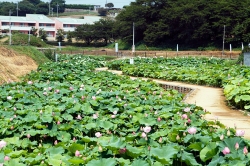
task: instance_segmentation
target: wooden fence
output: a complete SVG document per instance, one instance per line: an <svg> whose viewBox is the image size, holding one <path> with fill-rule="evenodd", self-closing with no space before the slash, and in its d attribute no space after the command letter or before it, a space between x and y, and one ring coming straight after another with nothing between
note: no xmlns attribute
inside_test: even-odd
<svg viewBox="0 0 250 166"><path fill-rule="evenodd" d="M220 51L178 51L180 52L172 51L137 51L133 53L130 51L119 51L119 52L104 50L97 50L91 51L87 50L84 50L80 51L62 51L59 53L66 54L74 54L93 55L105 55L121 57L126 56L134 57L138 56L145 57L183 57L183 56L187 57L187 56L212 57L224 58L237 59L239 56L241 52L242 51L235 51L229 52L231 51L225 51L224 54Z"/></svg>

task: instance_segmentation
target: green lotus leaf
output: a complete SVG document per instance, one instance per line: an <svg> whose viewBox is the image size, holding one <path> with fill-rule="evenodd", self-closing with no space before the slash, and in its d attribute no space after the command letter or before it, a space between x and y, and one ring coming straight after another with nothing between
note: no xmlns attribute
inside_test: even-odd
<svg viewBox="0 0 250 166"><path fill-rule="evenodd" d="M127 152L126 153L130 156L134 158L136 158L144 153L144 149L141 147L134 147L130 145L128 145L126 146Z"/></svg>
<svg viewBox="0 0 250 166"><path fill-rule="evenodd" d="M192 153L189 153L185 151L183 151L181 155L181 157L182 161L183 161L188 165L197 166L201 166L201 164L198 164L195 158Z"/></svg>
<svg viewBox="0 0 250 166"><path fill-rule="evenodd" d="M62 115L62 118L68 121L69 121L73 120L73 116L69 114L66 114L66 113Z"/></svg>
<svg viewBox="0 0 250 166"><path fill-rule="evenodd" d="M73 164L76 165L83 164L86 162L84 160L80 158L75 157L68 160L68 161Z"/></svg>
<svg viewBox="0 0 250 166"><path fill-rule="evenodd" d="M89 130L94 129L98 126L97 125L96 123L89 123L83 126L85 127L85 128Z"/></svg>
<svg viewBox="0 0 250 166"><path fill-rule="evenodd" d="M6 138L4 139L7 143L15 145L20 146L21 142L19 138L20 137L12 137L10 138Z"/></svg>
<svg viewBox="0 0 250 166"><path fill-rule="evenodd" d="M43 115L41 117L42 122L49 122L49 123L53 121L53 117L51 115L47 114Z"/></svg>
<svg viewBox="0 0 250 166"><path fill-rule="evenodd" d="M140 159L136 159L138 160L134 160L131 165L132 166L150 166L149 163L148 163L144 160Z"/></svg>
<svg viewBox="0 0 250 166"><path fill-rule="evenodd" d="M149 118L145 117L141 119L140 118L139 123L144 125L147 126L152 126L156 124L157 123L156 119L152 117L147 117Z"/></svg>
<svg viewBox="0 0 250 166"><path fill-rule="evenodd" d="M116 166L116 162L117 163L115 159L113 158L109 158L103 159L104 158L100 159L96 160L97 159L92 160L85 165L87 166Z"/></svg>
<svg viewBox="0 0 250 166"><path fill-rule="evenodd" d="M63 131L58 131L57 134L57 139L63 142L67 142L71 140L71 134L67 132Z"/></svg>
<svg viewBox="0 0 250 166"><path fill-rule="evenodd" d="M105 129L106 130L112 129L113 127L113 123L112 123L108 121L99 121L98 126Z"/></svg>
<svg viewBox="0 0 250 166"><path fill-rule="evenodd" d="M27 166L19 161L21 160L17 158L18 159L12 159L4 163L5 166Z"/></svg>
<svg viewBox="0 0 250 166"><path fill-rule="evenodd" d="M10 156L8 157L14 158L18 157L22 155L24 155L28 152L27 151L21 150L19 151L13 151L7 155Z"/></svg>
<svg viewBox="0 0 250 166"><path fill-rule="evenodd" d="M44 151L50 155L50 156L54 156L55 155L64 153L64 151L65 151L63 147L51 147L45 150L47 151Z"/></svg>
<svg viewBox="0 0 250 166"><path fill-rule="evenodd" d="M129 159L120 158L116 158L116 160L120 166L127 166L131 165L131 163Z"/></svg>
<svg viewBox="0 0 250 166"><path fill-rule="evenodd" d="M218 150L217 146L215 142L212 142L210 143L200 151L200 157L203 162L204 162L212 158L217 154Z"/></svg>
<svg viewBox="0 0 250 166"><path fill-rule="evenodd" d="M80 144L74 143L67 149L73 154L75 154L76 150L80 151L83 150L84 150L84 146Z"/></svg>
<svg viewBox="0 0 250 166"><path fill-rule="evenodd" d="M168 164L168 165L173 163L173 159L175 159L178 152L178 150L174 145L168 144L170 145L162 146L161 148L159 147L155 148L151 148L151 155L155 157L155 158L164 164Z"/></svg>

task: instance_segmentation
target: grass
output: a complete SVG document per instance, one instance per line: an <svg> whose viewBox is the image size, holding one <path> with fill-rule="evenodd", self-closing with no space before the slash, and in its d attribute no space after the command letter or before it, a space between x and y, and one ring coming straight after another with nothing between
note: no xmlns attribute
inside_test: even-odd
<svg viewBox="0 0 250 166"><path fill-rule="evenodd" d="M21 54L24 54L30 57L39 65L43 63L51 61L41 52L39 51L34 47L30 46L6 46L6 47L15 51Z"/></svg>

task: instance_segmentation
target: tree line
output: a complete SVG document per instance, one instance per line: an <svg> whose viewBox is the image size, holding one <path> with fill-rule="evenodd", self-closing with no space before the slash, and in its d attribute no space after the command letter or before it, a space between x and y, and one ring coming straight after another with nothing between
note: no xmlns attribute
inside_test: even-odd
<svg viewBox="0 0 250 166"><path fill-rule="evenodd" d="M40 0L23 0L19 2L0 2L0 15L4 15L6 16L10 14L9 11L11 11L11 15L16 16L24 16L27 14L41 14L48 15L49 13L56 12L58 6L58 12L60 13L64 12L65 8L65 0L51 0L49 5L49 2L44 2ZM49 10L50 8L50 12Z"/></svg>
<svg viewBox="0 0 250 166"><path fill-rule="evenodd" d="M103 33L102 35L106 38L112 38L112 41L119 39L131 44L133 37L133 22L135 26L135 43L143 43L148 46L156 46L171 47L181 44L189 48L206 47L212 46L221 47L224 39L225 44L240 47L242 42L246 43L250 43L250 0L244 0L239 1L233 0L192 0L188 1L184 0L137 0L128 6L116 17L115 21L108 20L106 24L102 23L106 20L101 20L102 24L110 31L104 31L105 27L100 28L96 25L83 25L77 28L75 34L77 38L86 40L88 43L93 40L96 40L94 36L99 33ZM104 42L110 41L105 39Z"/></svg>

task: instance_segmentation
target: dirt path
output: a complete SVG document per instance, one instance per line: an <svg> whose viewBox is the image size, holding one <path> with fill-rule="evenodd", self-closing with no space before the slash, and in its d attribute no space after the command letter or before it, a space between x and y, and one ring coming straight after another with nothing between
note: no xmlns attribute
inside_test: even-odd
<svg viewBox="0 0 250 166"><path fill-rule="evenodd" d="M237 110L230 109L226 104L226 102L225 98L223 94L223 90L222 88L218 88L208 87L177 82L171 82L160 80L154 79L155 82L163 84L186 87L194 89L194 91L190 94L188 96L185 100L185 102L191 104L195 104L202 107L212 114L206 114L205 119L210 120L218 120L226 126L231 128L235 128L235 127L240 130L244 130L245 134L244 138L249 139L250 139L250 120L249 116L245 115L244 112ZM121 71L117 71L109 70L111 72L121 75L122 73ZM107 70L107 68L99 68L101 69L96 69L99 70ZM136 77L131 77L132 79L136 79ZM142 78L145 79L147 78Z"/></svg>

